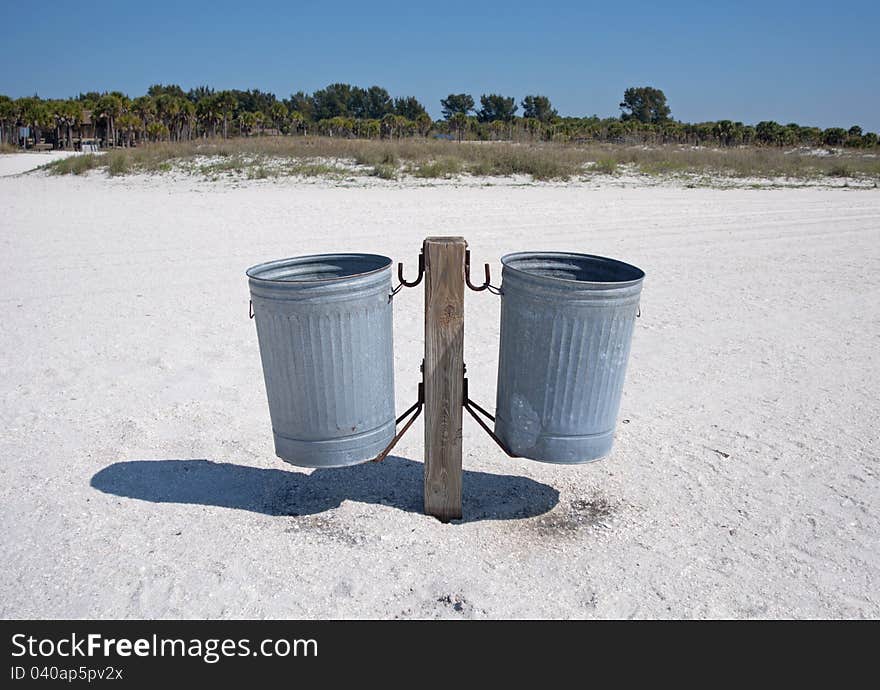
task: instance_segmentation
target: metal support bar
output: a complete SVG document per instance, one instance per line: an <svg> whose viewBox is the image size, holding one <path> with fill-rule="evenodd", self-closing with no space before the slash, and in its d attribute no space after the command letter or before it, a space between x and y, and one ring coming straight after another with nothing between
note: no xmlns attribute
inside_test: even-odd
<svg viewBox="0 0 880 690"><path fill-rule="evenodd" d="M464 377L463 386L463 406L474 419L501 449L507 455L512 458L520 457L511 452L494 432L478 414L478 412L494 422L496 417L490 413L478 404L471 400L468 395L468 380Z"/></svg>
<svg viewBox="0 0 880 690"><path fill-rule="evenodd" d="M397 443L420 415L422 411L424 403L424 384L420 382L418 388L418 398L416 402L396 419L396 424L398 424L411 413L416 411L399 432L398 432L386 448L375 458L370 462L380 462L385 459Z"/></svg>

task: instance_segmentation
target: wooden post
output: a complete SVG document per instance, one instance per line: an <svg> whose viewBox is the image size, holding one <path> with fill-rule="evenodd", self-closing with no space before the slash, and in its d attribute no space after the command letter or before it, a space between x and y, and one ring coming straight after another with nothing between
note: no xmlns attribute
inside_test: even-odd
<svg viewBox="0 0 880 690"><path fill-rule="evenodd" d="M462 405L464 369L464 272L466 243L463 237L428 237L423 243L425 290L425 346L424 369L425 440L424 511L444 522L462 517Z"/></svg>

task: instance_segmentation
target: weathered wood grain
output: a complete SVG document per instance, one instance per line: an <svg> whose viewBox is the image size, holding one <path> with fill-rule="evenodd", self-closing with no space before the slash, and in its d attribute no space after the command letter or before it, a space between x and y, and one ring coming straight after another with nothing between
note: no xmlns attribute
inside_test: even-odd
<svg viewBox="0 0 880 690"><path fill-rule="evenodd" d="M425 339L424 378L425 406L425 458L424 495L425 513L444 521L460 518L462 514L462 405L464 366L463 354L464 336L464 268L466 243L463 237L430 237L425 239L423 247L425 271Z"/></svg>

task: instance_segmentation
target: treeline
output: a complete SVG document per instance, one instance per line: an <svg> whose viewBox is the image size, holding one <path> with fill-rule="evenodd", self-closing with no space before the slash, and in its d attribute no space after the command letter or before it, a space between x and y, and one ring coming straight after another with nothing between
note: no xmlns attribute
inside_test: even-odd
<svg viewBox="0 0 880 690"><path fill-rule="evenodd" d="M663 91L650 87L634 87L625 91L619 118L561 117L545 95L526 95L518 104L515 98L496 94L482 94L478 102L469 94L451 94L440 101L443 118L434 121L416 97L393 97L380 86L363 88L337 82L312 93L298 92L285 99L257 89L216 91L204 85L185 92L179 85L153 85L145 95L131 98L120 92L88 92L67 100L45 100L36 96L16 99L0 95L0 142L21 146L45 143L58 148L75 148L86 138L100 139L105 146L133 146L149 141L180 141L198 138L267 135L319 135L362 138L441 137L463 140L492 140L714 145L823 146L870 148L878 146L878 134L864 131L858 126L826 129L765 121L752 125L727 120L687 124L673 119Z"/></svg>

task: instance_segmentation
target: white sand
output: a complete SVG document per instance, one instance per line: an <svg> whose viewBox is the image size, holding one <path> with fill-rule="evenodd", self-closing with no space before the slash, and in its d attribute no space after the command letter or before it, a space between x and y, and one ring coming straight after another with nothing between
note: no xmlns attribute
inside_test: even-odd
<svg viewBox="0 0 880 690"><path fill-rule="evenodd" d="M878 488L880 329L880 192L844 190L748 190L538 186L530 187L344 188L287 181L228 185L155 179L29 175L0 178L1 435L0 440L0 614L4 617L756 617L879 616L880 612L880 492ZM648 272L614 455L600 463L571 468L505 458L471 420L465 419L465 521L447 526L421 514L422 426L418 424L386 463L343 470L301 471L275 459L244 269L260 260L344 249L385 253L414 267L423 235L465 234L478 264L512 250L561 249L605 254L633 262ZM493 407L499 298L467 294L466 357L474 398ZM422 345L420 289L401 292L395 303L398 408L414 400Z"/></svg>
<svg viewBox="0 0 880 690"><path fill-rule="evenodd" d="M77 152L67 151L46 151L44 152L31 152L15 154L0 154L0 177L16 175L29 171L54 161L81 154Z"/></svg>

